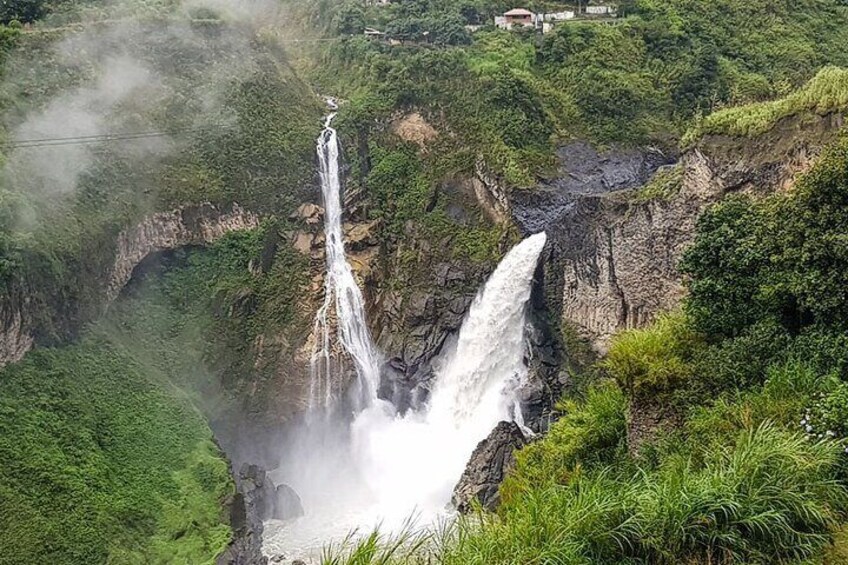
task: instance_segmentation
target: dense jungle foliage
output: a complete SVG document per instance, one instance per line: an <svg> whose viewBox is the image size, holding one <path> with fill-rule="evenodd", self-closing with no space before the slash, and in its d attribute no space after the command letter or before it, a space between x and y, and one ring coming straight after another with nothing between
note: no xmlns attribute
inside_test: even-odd
<svg viewBox="0 0 848 565"><path fill-rule="evenodd" d="M399 109L419 107L461 139L462 148L482 157L514 186L531 186L538 177L554 173L553 147L570 138L590 139L598 143L653 144L672 150L692 122L721 108L777 98L794 92L826 64L845 66L848 61L844 46L848 40L848 6L835 1L771 2L752 3L729 0L714 2L636 0L622 3L613 26L591 21L571 21L542 36L524 29L511 32L493 29L493 16L512 6L508 3L479 0L407 0L365 9L360 2L349 1L334 9L330 3L316 3L312 18L332 23L327 31L339 39L328 48L312 79L326 91L341 92L350 104L342 110L348 132L364 132ZM567 2L531 2L527 7L540 11L575 8ZM360 34L369 25L403 44L367 39ZM709 121L700 132L714 131L720 125ZM464 25L483 25L478 31L469 34ZM810 100L818 96L820 86L811 87ZM789 100L787 106L807 103L801 100ZM828 101L844 107L845 99Z"/></svg>
<svg viewBox="0 0 848 565"><path fill-rule="evenodd" d="M212 440L209 424L242 407L233 401L247 362L243 347L272 324L293 322L304 269L290 251L281 251L264 274L250 275L247 263L260 260L265 242L276 228L267 225L261 229L228 236L206 251L184 250L170 256L164 265L140 277L76 345L42 349L0 372L0 499L4 511L0 520L0 563L179 563L190 565L211 562L230 540L228 508L223 505L234 492L226 461ZM240 304L264 298L256 311L239 310Z"/></svg>
<svg viewBox="0 0 848 565"><path fill-rule="evenodd" d="M279 227L275 224L221 242L213 249L181 261L171 277L112 305L105 318L103 301L119 232L154 212L209 202L226 211L234 201L255 211L287 217L314 181L314 139L322 110L320 100L298 79L279 44L240 21L173 5L12 2L3 5L17 20L0 29L3 176L0 182L0 270L4 304L23 303L38 346L53 345L0 372L0 530L0 563L211 563L231 539L227 503L234 491L226 459L213 441L209 423L241 408L233 402L246 374L266 375L274 366L254 367L244 346L271 327L298 327L294 304L307 269L288 247L278 249ZM103 134L132 136L137 132L154 132L140 138L77 143ZM48 13L46 19L26 28L17 24ZM70 25L112 18L109 25ZM19 139L46 139L26 148Z"/></svg>

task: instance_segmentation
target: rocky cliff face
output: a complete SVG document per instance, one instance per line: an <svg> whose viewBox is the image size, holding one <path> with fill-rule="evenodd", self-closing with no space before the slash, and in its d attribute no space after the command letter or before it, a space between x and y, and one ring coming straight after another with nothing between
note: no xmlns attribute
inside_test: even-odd
<svg viewBox="0 0 848 565"><path fill-rule="evenodd" d="M183 207L175 210L153 214L135 226L122 232L117 239L114 262L108 277L105 301L110 302L115 299L130 279L134 268L146 257L153 253L193 245L208 245L229 232L256 228L259 224L259 217L235 204L228 210L221 210L208 203L202 205Z"/></svg>
<svg viewBox="0 0 848 565"><path fill-rule="evenodd" d="M715 136L703 139L679 158L679 183L656 195L643 188L657 169L673 160L669 157L653 151L595 153L580 144L564 147L560 155L563 165L562 178L528 192L513 193L511 205L516 222L527 233L546 229L551 245L546 286L560 323L577 329L580 335L588 339L597 351L603 352L611 335L621 328L638 327L650 321L659 312L676 307L685 292L677 266L682 253L692 240L697 219L706 208L730 192L745 191L763 194L790 189L797 174L808 170L824 145L831 141L842 124L841 116L831 115L812 122L788 118L764 135L749 139Z"/></svg>
<svg viewBox="0 0 848 565"><path fill-rule="evenodd" d="M256 227L259 222L258 216L235 205L225 210L219 209L209 203L153 214L137 225L121 233L115 243L112 263L104 277L97 282L103 286L99 289L86 289L87 294L93 294L100 310L115 299L131 277L134 268L151 253L191 245L209 244L228 232ZM79 317L79 305L62 302L54 305L33 304L31 297L39 282L24 279L12 282L0 299L0 366L20 360L39 340L39 336L45 333L43 326L63 326L68 334L74 334L87 320Z"/></svg>

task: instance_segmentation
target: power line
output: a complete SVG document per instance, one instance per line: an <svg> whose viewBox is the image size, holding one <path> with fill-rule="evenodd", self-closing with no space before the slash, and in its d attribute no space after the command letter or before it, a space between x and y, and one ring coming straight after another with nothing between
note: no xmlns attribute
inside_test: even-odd
<svg viewBox="0 0 848 565"><path fill-rule="evenodd" d="M111 141L119 141L134 140L204 132L212 128L223 129L233 129L235 125L215 125L213 126L172 130L101 134L82 136L47 138L39 138L12 140L2 143L2 147L11 149L60 146L83 144L100 143Z"/></svg>

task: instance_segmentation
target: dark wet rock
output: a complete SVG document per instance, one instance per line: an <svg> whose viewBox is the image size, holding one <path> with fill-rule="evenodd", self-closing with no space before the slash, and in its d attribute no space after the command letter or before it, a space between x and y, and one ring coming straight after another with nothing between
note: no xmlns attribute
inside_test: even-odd
<svg viewBox="0 0 848 565"><path fill-rule="evenodd" d="M275 485L264 469L254 464L243 464L239 474L238 484L239 490L244 496L248 509L253 508L258 516L262 521L271 519L286 520L296 518L304 514L301 499L293 488L285 484Z"/></svg>
<svg viewBox="0 0 848 565"><path fill-rule="evenodd" d="M520 404L526 426L537 433L547 431L550 421L555 418L554 406L570 383L568 353L561 342L559 333L551 324L552 314L559 303L558 298L549 296L549 265L546 259L551 253L549 249L544 251L536 271L529 304L527 333L528 347L528 376L526 384L518 391Z"/></svg>
<svg viewBox="0 0 848 565"><path fill-rule="evenodd" d="M266 520L274 517L276 502L276 488L264 469L257 465L244 463L240 471L238 479L239 490L244 496L248 509L253 508L260 520Z"/></svg>
<svg viewBox="0 0 848 565"><path fill-rule="evenodd" d="M513 422L500 422L485 440L480 442L474 451L463 474L454 490L452 502L458 511L465 513L472 509L475 500L479 502L483 509L491 511L495 510L500 502L499 487L514 463L514 452L526 445L527 441L520 428Z"/></svg>
<svg viewBox="0 0 848 565"><path fill-rule="evenodd" d="M273 514L273 518L280 520L290 520L304 515L304 511L300 497L293 488L285 484L281 484L276 486L276 502Z"/></svg>
<svg viewBox="0 0 848 565"><path fill-rule="evenodd" d="M227 501L233 538L225 551L216 560L216 565L266 565L268 561L262 552L263 516L267 505L266 498L269 481L264 470L257 466L244 464L236 477L237 492Z"/></svg>
<svg viewBox="0 0 848 565"><path fill-rule="evenodd" d="M656 149L615 149L599 152L586 142L578 141L561 147L558 151L559 173L555 179L544 183L532 191L514 191L511 206L514 220L525 233L537 233L566 218L573 208L574 202L582 196L596 195L638 187L646 183L653 173L662 166L670 163L673 159Z"/></svg>

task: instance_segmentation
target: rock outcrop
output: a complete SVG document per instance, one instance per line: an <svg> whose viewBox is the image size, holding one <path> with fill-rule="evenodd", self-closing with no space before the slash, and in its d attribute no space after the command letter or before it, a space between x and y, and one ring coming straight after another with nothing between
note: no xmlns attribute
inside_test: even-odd
<svg viewBox="0 0 848 565"><path fill-rule="evenodd" d="M508 472L513 466L515 461L514 452L526 445L527 441L520 428L513 422L503 422L499 423L486 439L480 442L474 451L464 472L454 490L452 502L459 512L466 513L471 510L476 500L484 510L494 511L500 502L499 487Z"/></svg>
<svg viewBox="0 0 848 565"><path fill-rule="evenodd" d="M270 519L287 520L304 515L300 498L292 488L283 484L275 486L263 468L254 464L243 464L236 477L237 493L226 503L229 509L233 538L226 550L216 559L216 565L267 565L268 559L262 554L262 536L264 529L263 522Z"/></svg>
<svg viewBox="0 0 848 565"><path fill-rule="evenodd" d="M683 154L677 165L683 172L678 190L661 196L640 195L639 191L654 171L670 160L655 151L594 153L579 144L565 147L560 153L564 168L562 178L531 191L516 191L512 196L513 217L525 233L547 230L552 250L547 267L547 292L555 299L554 314L563 324L574 328L602 353L611 335L623 328L638 327L652 320L657 313L677 306L685 292L677 266L683 252L694 236L696 221L704 210L730 192L763 194L790 189L797 175L809 169L823 146L833 139L842 124L842 116L832 115L802 122L788 117L766 133L755 138L707 137Z"/></svg>
<svg viewBox="0 0 848 565"><path fill-rule="evenodd" d="M228 210L222 210L207 203L196 206L184 207L172 211L156 213L144 219L141 223L121 233L117 239L114 264L109 275L105 299L107 303L115 299L130 279L134 268L146 257L152 253L192 245L208 245L229 232L254 228L259 226L259 217L235 204Z"/></svg>
<svg viewBox="0 0 848 565"><path fill-rule="evenodd" d="M76 292L93 304L79 304L80 298L70 299L64 297L58 281L30 280L26 277L7 282L5 291L0 299L0 367L20 360L35 344L63 342L74 336L80 327L97 315L116 298L130 279L135 268L151 253L192 245L207 245L229 232L258 227L259 217L235 204L225 210L207 203L150 215L135 226L120 233L114 243L114 251L105 253L111 265L90 265L86 268L95 274L102 268L105 274L91 277L90 288L74 288ZM32 296L43 295L44 288L51 288L56 295L55 300L35 302Z"/></svg>
<svg viewBox="0 0 848 565"><path fill-rule="evenodd" d="M25 318L30 309L27 293L17 284L0 301L0 367L13 362L19 361L33 346L35 339L33 335L31 322Z"/></svg>
<svg viewBox="0 0 848 565"><path fill-rule="evenodd" d="M263 469L255 465L243 465L235 477L237 490L228 502L233 537L228 547L216 560L216 565L266 565L268 561L262 552L263 515L268 512L269 501L274 498L274 488Z"/></svg>

